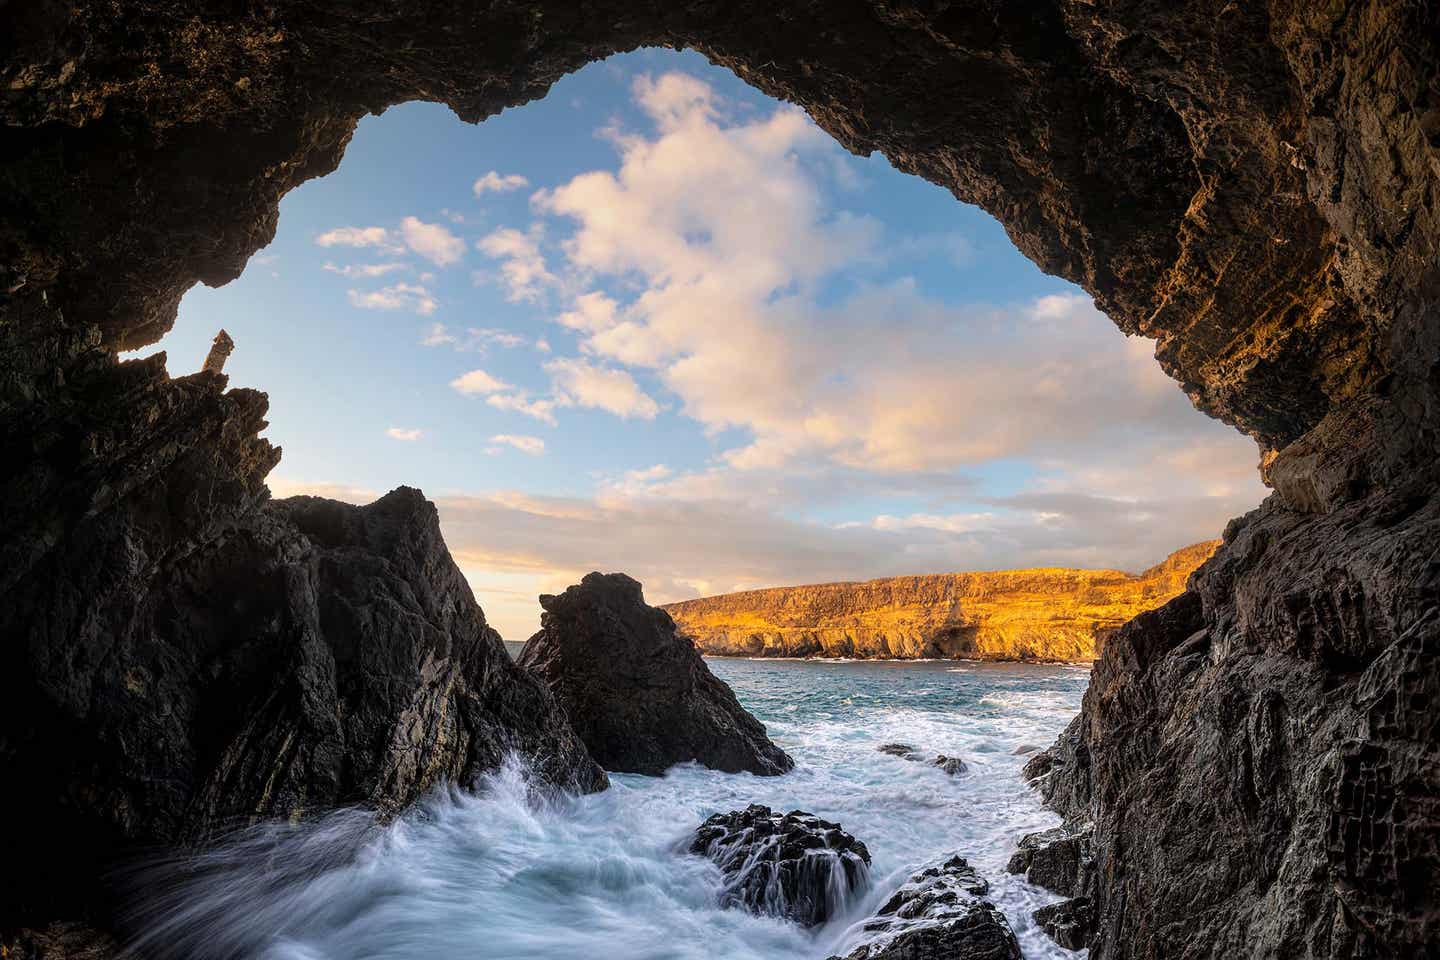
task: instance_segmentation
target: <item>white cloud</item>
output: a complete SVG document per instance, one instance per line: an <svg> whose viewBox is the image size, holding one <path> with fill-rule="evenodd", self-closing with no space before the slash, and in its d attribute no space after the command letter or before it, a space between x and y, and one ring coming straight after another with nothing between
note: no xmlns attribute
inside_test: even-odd
<svg viewBox="0 0 1440 960"><path fill-rule="evenodd" d="M493 259L501 260L501 279L507 289L507 298L513 302L532 301L538 299L544 287L555 284L558 278L548 269L544 255L540 251L537 234L525 234L513 228L500 228L477 241L477 248Z"/></svg>
<svg viewBox="0 0 1440 960"><path fill-rule="evenodd" d="M456 344L458 341L445 324L436 322L429 327L420 342L422 346L433 347Z"/></svg>
<svg viewBox="0 0 1440 960"><path fill-rule="evenodd" d="M405 244L411 251L441 267L454 264L463 257L466 243L443 225L424 222L413 216L407 216L402 220L400 232Z"/></svg>
<svg viewBox="0 0 1440 960"><path fill-rule="evenodd" d="M338 227L320 234L314 239L317 245L327 248L337 246L364 248L377 248L390 253L401 253L404 248L386 228L375 226L370 227Z"/></svg>
<svg viewBox="0 0 1440 960"><path fill-rule="evenodd" d="M508 394L495 394L487 397L487 403L497 409L513 412L517 412L541 421L551 426L557 426L557 420L554 414L556 403L548 399L531 399L527 393L522 391Z"/></svg>
<svg viewBox="0 0 1440 960"><path fill-rule="evenodd" d="M526 187L529 183L528 179L522 175L516 174L502 175L492 170L479 177L473 184L474 196L479 197L488 192L508 192Z"/></svg>
<svg viewBox="0 0 1440 960"><path fill-rule="evenodd" d="M415 441L420 439L423 435L423 430L416 428L404 428L392 427L385 431L386 435L394 439L402 441Z"/></svg>
<svg viewBox="0 0 1440 960"><path fill-rule="evenodd" d="M400 262L389 262L366 264L338 266L331 262L326 262L323 266L324 270L335 273L348 278L375 278L394 272L409 269L407 264Z"/></svg>
<svg viewBox="0 0 1440 960"><path fill-rule="evenodd" d="M431 315L439 305L428 289L423 285L403 283L398 283L373 291L361 291L353 288L347 291L347 297L351 305L361 308L391 311L404 310L423 316Z"/></svg>
<svg viewBox="0 0 1440 960"><path fill-rule="evenodd" d="M556 359L545 364L544 369L551 374L557 405L600 409L624 418L653 419L659 411L659 405L642 390L630 374L622 370L603 367L578 359Z"/></svg>
<svg viewBox="0 0 1440 960"><path fill-rule="evenodd" d="M511 385L481 369L474 369L451 381L451 387L464 395L491 394L511 389Z"/></svg>
<svg viewBox="0 0 1440 960"><path fill-rule="evenodd" d="M497 434L490 438L491 443L509 446L523 453L533 456L537 456L543 453L545 448L545 443L543 439L529 435Z"/></svg>

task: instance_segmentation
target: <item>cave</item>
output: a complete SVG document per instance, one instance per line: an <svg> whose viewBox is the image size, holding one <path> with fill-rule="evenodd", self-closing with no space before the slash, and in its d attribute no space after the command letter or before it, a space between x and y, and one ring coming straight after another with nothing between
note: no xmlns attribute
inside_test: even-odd
<svg viewBox="0 0 1440 960"><path fill-rule="evenodd" d="M318 500L275 509L263 482L279 453L261 438L267 399L210 371L171 380L162 364L117 358L164 335L187 288L227 283L272 238L285 191L335 168L359 119L408 100L443 102L469 123L542 96L557 79L594 60L645 45L694 49L766 93L797 104L850 151L874 153L988 211L1041 269L1080 284L1122 330L1157 339L1157 360L1201 411L1256 439L1270 498L1226 528L1223 544L1177 600L1124 626L1106 642L1081 713L1057 746L1066 776L1050 802L1095 824L1095 957L1433 957L1440 941L1440 74L1440 8L1393 0L1349 4L1002 0L440 4L409 0L337 3L41 2L5 6L4 215L0 223L0 403L4 535L0 809L10 835L0 928L109 917L103 877L126 851L202 839L245 817L289 817L355 800L397 809L436 780L493 766L501 727L519 724L557 760L553 776L594 788L605 774L566 761L566 733L532 721L542 695L509 675L418 494L403 490L360 510ZM398 648L344 642L345 597L387 583L385 558L402 530L418 531L434 581L413 590L444 630L412 628ZM227 625L186 619L186 595L222 597ZM408 693L368 683L380 667L414 678ZM416 739L389 737L401 716Z"/></svg>

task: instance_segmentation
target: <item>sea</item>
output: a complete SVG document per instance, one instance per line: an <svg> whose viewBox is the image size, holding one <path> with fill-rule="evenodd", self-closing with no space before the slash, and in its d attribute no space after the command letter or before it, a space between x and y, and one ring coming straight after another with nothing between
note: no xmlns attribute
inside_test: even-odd
<svg viewBox="0 0 1440 960"><path fill-rule="evenodd" d="M660 777L612 773L610 790L581 797L535 790L518 756L470 790L442 789L384 828L360 811L339 811L316 822L251 831L177 873L155 875L151 913L141 922L154 953L246 960L612 960L816 960L848 954L868 938L862 923L911 873L960 853L991 883L991 900L1006 914L1028 959L1084 956L1057 947L1030 921L1032 910L1060 899L1003 869L1022 835L1059 824L1019 776L1029 751L1049 745L1079 709L1089 667L943 661L757 660L711 658L707 663L797 762L792 773L766 778L681 764ZM806 811L835 822L866 844L872 856L869 884L830 921L814 929L720 905L723 877L711 861L684 852L689 836L706 817L754 804ZM923 755L961 756L967 769L955 777L936 767L880 752L889 743L905 743Z"/></svg>

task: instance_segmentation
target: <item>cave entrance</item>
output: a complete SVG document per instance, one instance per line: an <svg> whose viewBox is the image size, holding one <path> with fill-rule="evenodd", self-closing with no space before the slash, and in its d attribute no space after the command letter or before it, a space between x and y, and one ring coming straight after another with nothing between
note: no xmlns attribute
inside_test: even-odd
<svg viewBox="0 0 1440 960"><path fill-rule="evenodd" d="M221 326L238 342L226 368L232 383L269 391L273 439L286 453L269 483L277 496L306 491L364 503L404 482L438 500L447 540L504 637L522 641L536 625L536 595L561 590L591 569L622 569L642 580L653 603L756 587L966 570L1048 566L1144 569L1182 545L1216 536L1225 521L1260 500L1253 443L1197 412L1153 360L1153 341L1121 336L1081 289L1037 269L991 217L884 159L850 155L799 109L771 98L693 52L646 49L592 64L556 83L544 99L470 126L437 104L410 103L364 119L338 170L285 196L276 237L228 286L191 289L164 347L173 375L197 368Z"/></svg>

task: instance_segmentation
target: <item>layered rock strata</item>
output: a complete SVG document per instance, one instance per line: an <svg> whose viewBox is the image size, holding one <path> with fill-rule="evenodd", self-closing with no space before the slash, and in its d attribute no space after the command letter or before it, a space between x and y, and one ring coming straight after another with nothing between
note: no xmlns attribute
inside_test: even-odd
<svg viewBox="0 0 1440 960"><path fill-rule="evenodd" d="M864 844L835 824L799 810L780 815L764 805L752 804L744 810L710 816L696 831L689 844L688 852L714 860L725 878L719 901L724 906L739 906L760 914L785 918L809 927L821 924L838 915L868 889L870 854Z"/></svg>
<svg viewBox="0 0 1440 960"><path fill-rule="evenodd" d="M1098 933L1091 956L1423 956L1440 937L1432 878L1437 875L1436 566L1440 437L1440 8L1402 0L1338 3L1110 0L912 4L857 0L710 3L503 1L479 7L403 0L215 5L194 0L40 2L0 9L0 114L6 133L0 173L0 629L11 687L0 729L8 823L30 835L28 787L73 797L48 807L52 845L11 855L3 904L41 888L52 866L83 887L104 844L66 843L112 803L91 777L145 755L147 739L101 737L99 718L125 698L83 685L49 688L45 677L131 641L124 616L63 614L88 605L102 573L122 584L161 561L175 564L257 510L268 449L253 439L259 396L119 362L116 351L155 342L191 284L231 280L273 235L280 196L336 166L359 117L409 99L441 100L471 122L540 96L568 70L645 43L695 48L764 90L797 103L850 150L875 152L989 210L1040 267L1081 284L1124 331L1155 338L1157 359L1201 409L1256 437L1274 497L1233 527L1192 591L1116 634L1102 651L1060 797L1081 801L1096 824ZM126 807L122 827L166 822L165 803ZM41 709L48 699L69 703L90 725Z"/></svg>
<svg viewBox="0 0 1440 960"><path fill-rule="evenodd" d="M1164 603L1183 590L1188 576L1213 552L1218 540L1183 547L1155 566L1137 575L1114 570L1034 569L889 578L858 583L839 583L757 590L670 604L663 607L704 654L720 656L899 658L952 658L1061 661L1092 660L1106 636L1137 614Z"/></svg>
<svg viewBox="0 0 1440 960"><path fill-rule="evenodd" d="M769 740L763 725L741 706L728 685L714 676L689 640L677 634L673 621L664 611L645 604L641 584L626 575L592 573L560 595L542 595L541 629L525 644L517 665L549 686L592 755L606 770L658 775L677 763L695 761L721 771L776 775L792 769L793 760Z"/></svg>
<svg viewBox="0 0 1440 960"><path fill-rule="evenodd" d="M868 939L846 956L844 960L1020 960L1022 953L1006 917L986 898L991 887L961 856L954 856L940 865L929 867L911 876L862 927Z"/></svg>

